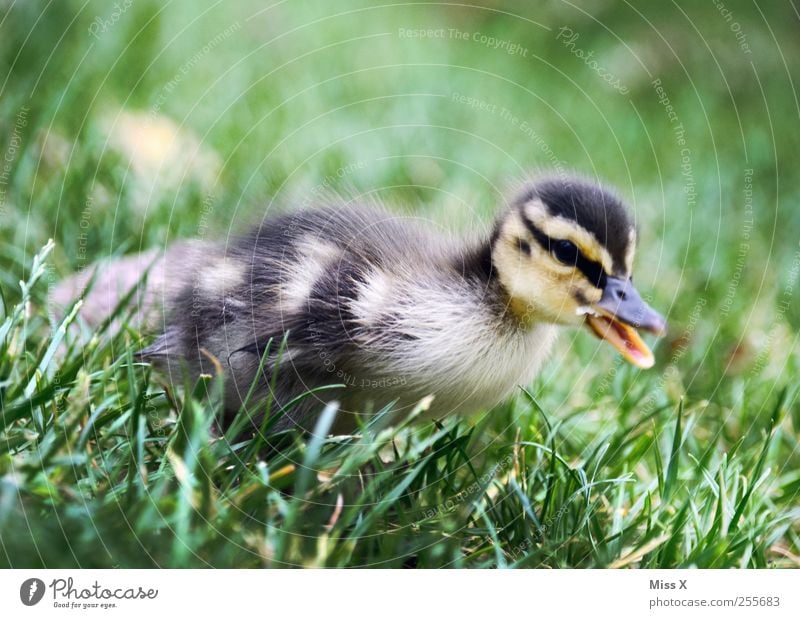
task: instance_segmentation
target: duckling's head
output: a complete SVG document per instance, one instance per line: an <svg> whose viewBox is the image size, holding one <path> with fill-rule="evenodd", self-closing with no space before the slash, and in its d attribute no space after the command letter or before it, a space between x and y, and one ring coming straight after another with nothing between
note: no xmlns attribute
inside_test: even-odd
<svg viewBox="0 0 800 618"><path fill-rule="evenodd" d="M636 229L630 214L617 196L593 183L575 178L555 178L527 184L498 222L492 240L491 257L494 272L507 296L510 310L524 324L543 322L570 325L587 325L599 338L607 340L631 363L642 368L652 367L654 361L652 354L635 329L661 335L667 330L665 320L644 302L632 283L631 277L636 240Z"/></svg>

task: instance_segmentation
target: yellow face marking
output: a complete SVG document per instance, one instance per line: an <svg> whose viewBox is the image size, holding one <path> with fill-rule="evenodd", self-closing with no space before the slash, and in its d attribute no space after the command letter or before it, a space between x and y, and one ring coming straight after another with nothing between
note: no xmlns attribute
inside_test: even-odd
<svg viewBox="0 0 800 618"><path fill-rule="evenodd" d="M606 248L602 246L595 236L571 220L561 217L551 215L540 200L533 200L525 204L524 211L525 215L534 225L551 238L556 239L566 239L574 242L579 249L588 259L599 263L607 273L613 272L612 268L613 262L611 255Z"/></svg>
<svg viewBox="0 0 800 618"><path fill-rule="evenodd" d="M636 245L636 230L632 228L629 233L629 239L624 261L625 263L626 273L629 277L632 272L633 262Z"/></svg>
<svg viewBox="0 0 800 618"><path fill-rule="evenodd" d="M519 212L512 212L503 222L498 239L493 247L493 258L499 278L508 296L507 310L524 326L529 326L543 319L556 323L576 323L576 311L580 305L598 301L603 291L594 287L583 274L554 260L548 251L533 239ZM519 249L520 239L530 244L530 254Z"/></svg>

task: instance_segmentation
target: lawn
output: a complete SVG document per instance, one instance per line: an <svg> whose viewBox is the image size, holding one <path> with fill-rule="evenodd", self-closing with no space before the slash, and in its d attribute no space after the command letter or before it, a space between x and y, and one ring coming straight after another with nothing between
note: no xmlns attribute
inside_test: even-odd
<svg viewBox="0 0 800 618"><path fill-rule="evenodd" d="M686 567L800 567L800 346L800 178L797 173L799 13L792 2L618 3L519 2L376 4L372 3L127 1L0 1L0 268L0 564L7 567ZM563 331L545 372L510 401L469 418L387 427L379 416L354 436L239 436L214 429L221 387L212 380L176 388L133 355L153 338L128 324L136 304L121 303L113 327L91 331L49 305L48 293L59 280L101 259L167 245L180 237L225 239L272 212L314 203L330 192L374 198L460 233L486 232L512 181L537 170L575 170L617 186L635 211L640 233L634 279L646 299L669 318L670 334L656 344L656 367L646 372L629 366L585 331Z"/></svg>

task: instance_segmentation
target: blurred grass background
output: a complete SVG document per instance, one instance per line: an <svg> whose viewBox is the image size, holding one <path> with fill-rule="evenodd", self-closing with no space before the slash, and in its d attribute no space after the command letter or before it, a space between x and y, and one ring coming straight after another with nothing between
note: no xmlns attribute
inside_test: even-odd
<svg viewBox="0 0 800 618"><path fill-rule="evenodd" d="M587 516L576 514L571 534L589 547L583 559L527 544L521 565L606 566L655 540L645 520L684 545L649 564L798 565L799 462L797 393L800 247L800 182L795 171L800 138L797 90L800 16L794 2L617 3L521 2L382 4L363 2L207 2L130 0L113 6L95 1L0 2L0 138L4 155L0 180L0 274L5 306L29 300L24 346L9 353L3 388L11 388L30 360L51 341L46 287L103 257L167 245L179 236L222 239L277 208L294 208L327 190L372 195L458 231L486 230L511 181L534 170L574 170L617 186L634 208L640 229L636 285L669 318L671 333L657 348L658 366L648 374L632 370L585 332L563 333L553 361L532 391L557 430L545 431L535 407L523 398L480 418L468 442L470 455L511 442L519 425L523 440L556 439L568 464L612 478L631 473L637 483L624 493L599 494ZM47 421L4 449L5 501L0 500L0 530L8 564L21 564L9 549L39 527L61 540L46 514L69 512L50 492L57 486L74 508L79 493L86 509L73 512L70 529L90 546L131 533L97 531L92 522L108 505L97 490L77 490L87 470L72 479L43 466L23 483L17 476L49 433ZM74 410L77 419L91 416L116 384L117 431L134 411L136 377L125 369L124 345L137 336L130 332L51 391L52 401L70 394L83 375L86 396ZM699 559L701 507L682 501L703 486L713 522L717 508L745 518L755 532ZM450 538L422 565L506 563L494 554L466 548L471 541ZM760 505L744 513L723 502L719 478L735 455L738 499L760 479ZM122 541L114 556L96 561L64 549L39 554L41 564L142 564ZM397 554L420 555L400 545L320 559L322 564L399 564ZM40 286L24 299L18 281L30 276L31 259L50 237L56 241ZM663 491L676 429L687 452L680 466L681 492ZM223 543L205 551L206 564L236 564L236 552ZM172 567L198 564L181 553L153 559ZM544 455L540 489L560 477ZM522 492L534 506L550 499L533 484ZM283 561L304 564L310 550L296 547ZM33 430L36 415L15 419L14 431ZM600 544L594 518L617 531ZM753 478L768 434L765 465L766 479ZM498 520L515 521L526 509L524 500ZM236 535L260 535L230 515ZM676 425L676 410L682 397L689 422ZM618 445L614 457L596 452L605 443ZM474 420L447 427L460 437ZM646 499L621 529L619 517ZM494 539L508 553L520 540ZM54 362L43 375L67 376ZM656 490L663 513L649 504ZM697 529L686 532L692 510ZM96 449L81 465L91 468ZM453 530L443 523L431 535ZM271 564L268 551L255 562ZM458 530L477 526L465 518ZM149 463L162 466L155 450Z"/></svg>

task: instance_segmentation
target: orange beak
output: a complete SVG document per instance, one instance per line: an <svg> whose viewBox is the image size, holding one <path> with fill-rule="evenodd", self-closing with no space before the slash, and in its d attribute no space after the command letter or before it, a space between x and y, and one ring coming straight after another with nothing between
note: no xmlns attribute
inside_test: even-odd
<svg viewBox="0 0 800 618"><path fill-rule="evenodd" d="M636 330L639 329L662 337L666 332L666 323L663 317L645 303L629 279L623 279L615 277L606 277L606 283L601 300L582 311L586 314L586 323L597 337L607 341L622 354L627 361L637 367L645 369L654 366L654 355Z"/></svg>

